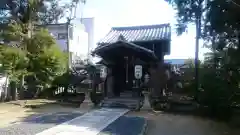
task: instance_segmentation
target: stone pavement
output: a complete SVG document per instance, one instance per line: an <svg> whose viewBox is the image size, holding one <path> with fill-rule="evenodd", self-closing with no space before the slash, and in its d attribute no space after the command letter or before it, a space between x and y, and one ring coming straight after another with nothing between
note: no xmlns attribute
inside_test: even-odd
<svg viewBox="0 0 240 135"><path fill-rule="evenodd" d="M132 117L126 116L122 116L108 126L101 131L98 135L144 135L146 131L147 125L148 124L146 119L142 117L138 117L130 116Z"/></svg>
<svg viewBox="0 0 240 135"><path fill-rule="evenodd" d="M96 135L98 134L105 128L120 117L129 111L128 109L117 109L103 108L101 109L92 111L81 116L73 119L71 120L54 127L46 130L35 135L74 135L78 134L85 135Z"/></svg>
<svg viewBox="0 0 240 135"><path fill-rule="evenodd" d="M5 128L0 128L0 135L34 135L38 133L53 127L57 125L75 118L80 116L83 114L80 112L57 112L53 113L53 112L51 113L46 113L34 114L25 118L20 122L15 123L17 124L12 124L11 126L3 127Z"/></svg>

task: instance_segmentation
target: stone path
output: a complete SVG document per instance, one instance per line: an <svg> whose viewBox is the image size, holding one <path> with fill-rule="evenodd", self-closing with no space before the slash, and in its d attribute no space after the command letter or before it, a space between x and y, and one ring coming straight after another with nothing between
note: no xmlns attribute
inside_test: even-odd
<svg viewBox="0 0 240 135"><path fill-rule="evenodd" d="M122 116L116 120L108 126L101 131L98 135L143 135L145 133L147 126L147 120L145 118L141 117L137 117L131 116L132 117L126 116Z"/></svg>
<svg viewBox="0 0 240 135"><path fill-rule="evenodd" d="M46 113L36 114L29 116L20 122L17 122L17 123L7 127L1 128L0 129L0 135L34 135L38 133L53 127L57 125L75 118L80 116L83 114L80 112L57 112L55 113Z"/></svg>
<svg viewBox="0 0 240 135"><path fill-rule="evenodd" d="M96 135L100 133L100 131L101 131L117 119L129 111L128 109L115 109L103 108L101 109L92 111L81 116L73 119L71 120L54 127L46 130L40 133L36 134L37 135L73 135L77 134L86 135Z"/></svg>

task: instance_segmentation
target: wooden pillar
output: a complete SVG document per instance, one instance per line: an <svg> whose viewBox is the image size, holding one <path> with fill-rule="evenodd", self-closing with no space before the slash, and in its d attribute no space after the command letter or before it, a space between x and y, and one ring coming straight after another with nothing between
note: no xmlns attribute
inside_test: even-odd
<svg viewBox="0 0 240 135"><path fill-rule="evenodd" d="M114 96L113 90L114 88L114 78L112 74L112 68L108 67L107 71L107 75L106 82L107 86L106 84L107 94L106 92L107 97L111 97Z"/></svg>

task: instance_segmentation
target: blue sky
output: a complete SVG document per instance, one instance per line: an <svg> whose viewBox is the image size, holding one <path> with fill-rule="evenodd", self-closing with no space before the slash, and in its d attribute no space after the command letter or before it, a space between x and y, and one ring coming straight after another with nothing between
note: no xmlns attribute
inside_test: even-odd
<svg viewBox="0 0 240 135"><path fill-rule="evenodd" d="M81 11L83 11L83 17L96 17L95 28L95 38L96 42L101 38L105 36L111 26L125 26L144 25L159 24L166 23L170 23L172 26L172 34L171 51L171 55L165 58L187 58L194 57L195 47L195 30L194 26L190 25L189 28L188 33L186 33L181 36L177 36L175 33L174 24L176 24L175 16L175 12L170 5L163 0L88 0L84 8L79 7L77 11L78 11L77 17L81 17ZM203 53L206 52L206 49L203 49L201 44L200 49L200 58L203 59Z"/></svg>

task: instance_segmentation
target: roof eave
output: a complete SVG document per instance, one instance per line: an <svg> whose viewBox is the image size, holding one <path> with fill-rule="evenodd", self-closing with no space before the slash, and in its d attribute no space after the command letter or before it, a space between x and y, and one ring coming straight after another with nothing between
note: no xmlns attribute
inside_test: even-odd
<svg viewBox="0 0 240 135"><path fill-rule="evenodd" d="M171 39L161 39L157 40L147 40L143 41L145 40L139 41L132 41L129 43L141 43L154 42L161 42L166 41L167 42L171 42ZM98 46L109 45L107 44L112 44L114 43L101 42L97 43Z"/></svg>
<svg viewBox="0 0 240 135"><path fill-rule="evenodd" d="M92 55L97 55L98 56L97 52L101 49L103 49L112 45L113 44L115 44L122 43L126 45L127 44L135 48L137 48L141 50L145 51L151 54L152 54L153 57L157 59L157 57L152 50L150 50L146 48L142 47L130 42L119 40L119 41L109 44L101 45L103 46L98 46L92 53Z"/></svg>
<svg viewBox="0 0 240 135"><path fill-rule="evenodd" d="M133 43L141 43L154 42L164 42L162 41L170 42L172 40L170 39L161 39L157 40L153 40L139 41L133 41Z"/></svg>

